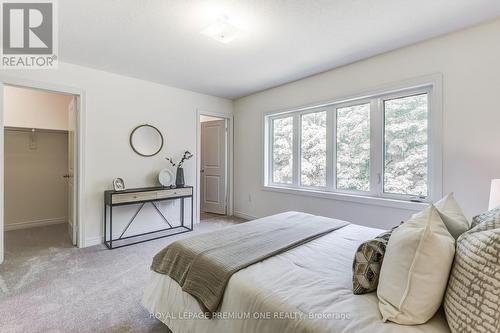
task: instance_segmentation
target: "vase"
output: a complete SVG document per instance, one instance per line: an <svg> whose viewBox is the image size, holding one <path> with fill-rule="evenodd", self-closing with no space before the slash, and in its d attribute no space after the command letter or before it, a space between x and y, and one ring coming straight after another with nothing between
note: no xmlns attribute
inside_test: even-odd
<svg viewBox="0 0 500 333"><path fill-rule="evenodd" d="M178 167L176 173L176 187L184 187L185 183L184 178L184 174L183 169L182 167Z"/></svg>

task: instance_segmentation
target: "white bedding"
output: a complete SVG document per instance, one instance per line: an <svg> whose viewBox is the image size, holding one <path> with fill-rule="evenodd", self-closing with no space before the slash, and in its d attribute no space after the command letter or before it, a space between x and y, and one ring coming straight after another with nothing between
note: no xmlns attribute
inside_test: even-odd
<svg viewBox="0 0 500 333"><path fill-rule="evenodd" d="M450 333L444 314L440 312L426 324L415 326L403 326L391 323L382 323L376 293L361 295L352 295L352 261L355 250L361 242L380 234L382 230L355 225L349 225L327 235L242 270L233 275L229 282L221 305L220 314L234 319L189 319L193 314L200 316L201 310L196 300L180 288L178 284L167 276L153 272L150 280L144 291L143 305L175 333L194 332L198 333L219 332L231 333L323 332L342 333L347 332L364 333L415 333L419 332L434 333ZM316 315L316 319L298 318L311 315Z"/></svg>

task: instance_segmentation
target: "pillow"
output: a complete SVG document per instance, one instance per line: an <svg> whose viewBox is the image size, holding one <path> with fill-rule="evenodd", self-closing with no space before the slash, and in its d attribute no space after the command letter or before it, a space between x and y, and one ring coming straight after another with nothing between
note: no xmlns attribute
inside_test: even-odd
<svg viewBox="0 0 500 333"><path fill-rule="evenodd" d="M429 320L440 307L447 283L450 269L453 261L455 250L455 241L447 229L434 205L431 205L423 211L412 216L410 220L394 230L388 242L384 259L382 265L377 293L380 311L384 320L407 325L422 324Z"/></svg>
<svg viewBox="0 0 500 333"><path fill-rule="evenodd" d="M470 229L470 223L464 215L460 207L454 197L452 192L440 200L435 205L443 221L451 235L456 239L464 232Z"/></svg>
<svg viewBox="0 0 500 333"><path fill-rule="evenodd" d="M500 219L500 206L486 212L473 217L471 225L471 229L482 223L491 221L496 219Z"/></svg>
<svg viewBox="0 0 500 333"><path fill-rule="evenodd" d="M379 235L374 239L366 241L359 246L355 254L353 264L353 293L357 295L369 293L375 291L378 285L380 270L385 252L387 243L392 232L396 227L391 230L383 233Z"/></svg>
<svg viewBox="0 0 500 333"><path fill-rule="evenodd" d="M465 233L458 239L456 254L445 296L444 305L446 317L452 333L465 332L500 332L500 214L496 213L487 218L482 213L481 222L476 227Z"/></svg>

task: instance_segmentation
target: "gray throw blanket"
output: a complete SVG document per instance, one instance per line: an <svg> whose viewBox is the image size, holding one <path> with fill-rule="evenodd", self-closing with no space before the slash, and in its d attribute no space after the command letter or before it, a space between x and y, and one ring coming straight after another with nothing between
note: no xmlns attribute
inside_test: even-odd
<svg viewBox="0 0 500 333"><path fill-rule="evenodd" d="M287 212L211 232L190 237L174 242L161 251L154 257L151 268L155 272L168 275L197 300L204 311L210 314L218 310L227 284L234 273L253 264L322 236L349 224L343 221L296 212Z"/></svg>

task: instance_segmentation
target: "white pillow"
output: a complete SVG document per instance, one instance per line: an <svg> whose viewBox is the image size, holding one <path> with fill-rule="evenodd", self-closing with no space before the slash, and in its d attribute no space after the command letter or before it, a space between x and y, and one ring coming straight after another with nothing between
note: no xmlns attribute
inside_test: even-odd
<svg viewBox="0 0 500 333"><path fill-rule="evenodd" d="M384 321L390 321L401 324L409 325L426 323L435 314L442 302L455 252L455 240L448 231L435 206L431 205L423 211L412 216L412 218L394 230L389 240L381 269L377 295L379 299L379 308Z"/></svg>
<svg viewBox="0 0 500 333"><path fill-rule="evenodd" d="M452 192L440 200L435 205L442 219L451 235L456 239L464 232L470 229L470 223L464 215L459 205L455 199Z"/></svg>

